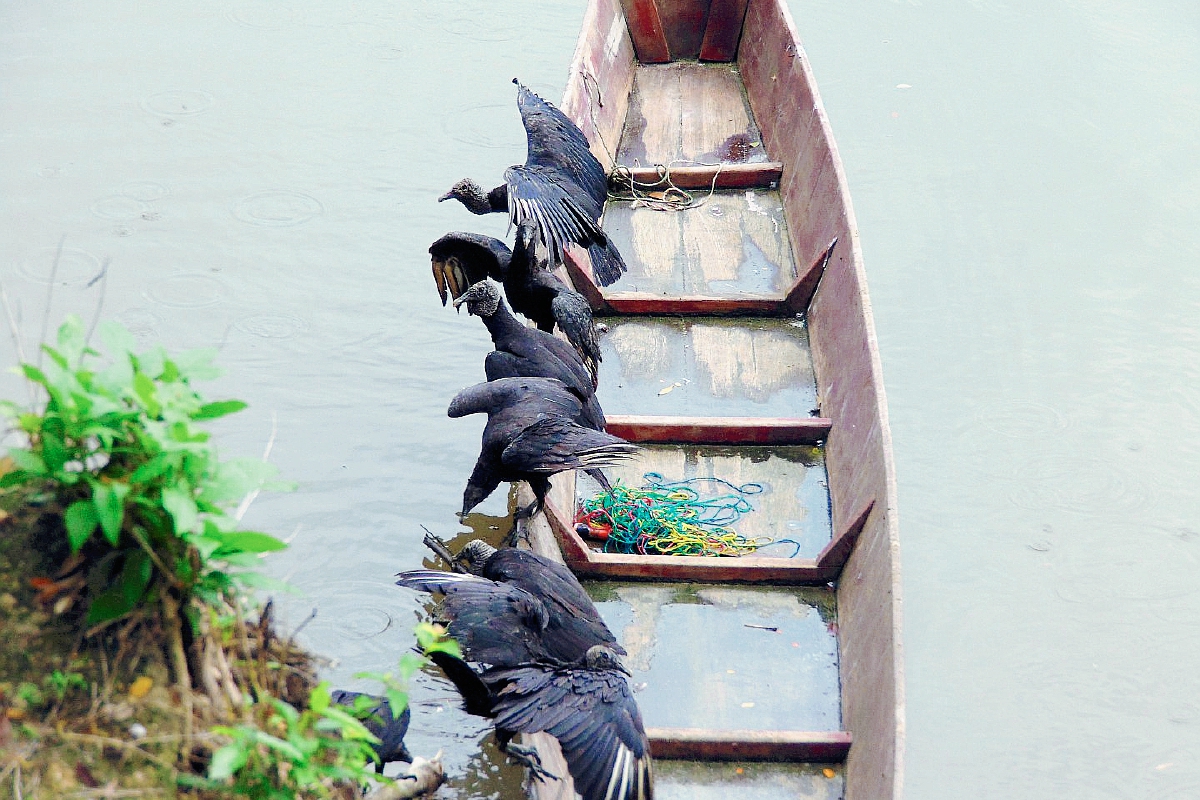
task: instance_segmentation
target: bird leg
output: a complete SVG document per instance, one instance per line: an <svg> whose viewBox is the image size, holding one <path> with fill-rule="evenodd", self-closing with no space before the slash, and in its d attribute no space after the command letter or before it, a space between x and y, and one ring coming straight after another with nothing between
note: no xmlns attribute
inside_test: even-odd
<svg viewBox="0 0 1200 800"><path fill-rule="evenodd" d="M540 757L535 748L517 745L513 743L510 736L503 736L497 730L497 739L501 749L515 762L528 769L533 777L540 782L548 780L561 780L558 776L545 769L542 765Z"/></svg>
<svg viewBox="0 0 1200 800"><path fill-rule="evenodd" d="M543 510L546 494L550 487L549 480L544 480L538 483L529 483L535 494L535 500L523 508L517 510L513 516L514 529L504 543L508 546L515 546L520 539L529 543L529 538L526 521Z"/></svg>

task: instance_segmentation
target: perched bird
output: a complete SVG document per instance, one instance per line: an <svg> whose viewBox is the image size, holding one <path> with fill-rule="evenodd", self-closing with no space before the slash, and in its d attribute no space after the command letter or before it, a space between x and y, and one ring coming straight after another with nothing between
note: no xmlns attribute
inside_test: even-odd
<svg viewBox="0 0 1200 800"><path fill-rule="evenodd" d="M536 253L540 234L536 222L527 219L517 226L514 249L510 251L504 243L491 237L457 232L447 234L432 244L430 250L434 276L444 305L449 295L457 300L473 285L490 277L503 283L506 296L513 310L529 318L542 330L549 333L557 325L580 355L592 376L594 386L601 357L598 333L590 307L584 297L569 287L540 261Z"/></svg>
<svg viewBox="0 0 1200 800"><path fill-rule="evenodd" d="M440 651L429 654L462 694L467 712L494 719L498 743L510 756L532 770L539 779L555 778L542 767L535 751L511 743L517 733L545 732L558 739L576 790L585 800L648 800L653 797L652 763L643 723L618 654L622 652L570 570L526 552L507 548L498 552L478 540L463 548L472 567L497 578L422 570L400 573L398 585L443 595L442 612L450 619L449 630L462 647L466 662Z"/></svg>
<svg viewBox="0 0 1200 800"><path fill-rule="evenodd" d="M465 489L462 514L467 514L494 491L501 481L527 481L534 493L535 501L515 513L514 522L518 523L541 510L550 487L549 476L569 469L590 469L611 465L636 453L637 447L618 437L585 427L576 422L582 412L582 404L560 381L546 378L502 378L463 389L451 402L447 415L455 418L477 413L488 413L488 421L483 432L481 452Z"/></svg>
<svg viewBox="0 0 1200 800"><path fill-rule="evenodd" d="M454 560L466 564L468 574L450 573L434 570L413 570L402 573L398 585L444 595L443 610L449 618L448 632L479 661L491 664L541 663L562 666L577 664L591 647L602 644L618 654L625 654L573 573L565 566L527 550L494 547L479 539L468 542ZM532 627L517 626L503 614L496 614L489 606L502 598L539 623Z"/></svg>
<svg viewBox="0 0 1200 800"><path fill-rule="evenodd" d="M590 151L588 141L580 129L559 110L514 79L518 89L518 106L527 135L527 159L525 165L514 165L505 171L503 184L488 192L468 178L460 181L438 200L456 199L475 214L507 211L513 225L529 218L536 223L549 249L551 264L555 267L563 263L565 245L574 243L588 250L594 276L599 285L606 286L618 280L627 268L619 252L598 224L608 192L604 168Z"/></svg>
<svg viewBox="0 0 1200 800"><path fill-rule="evenodd" d="M489 236L468 232L449 232L429 246L433 274L443 306L451 299L457 299L472 285L488 278L502 282L506 276L512 256L511 250L504 242Z"/></svg>
<svg viewBox="0 0 1200 800"><path fill-rule="evenodd" d="M395 761L413 762L413 758L405 746L403 740L408 729L412 712L406 707L398 719L393 716L390 704L387 699L361 693L343 690L335 690L330 693L333 702L358 712L369 712L369 716L363 721L364 726L381 741L373 747L379 760L376 770L382 773L382 765Z"/></svg>
<svg viewBox="0 0 1200 800"><path fill-rule="evenodd" d="M551 334L522 324L508 309L496 284L484 280L472 286L455 301L455 307L465 306L470 314L480 317L489 331L495 348L485 359L485 374L489 381L510 377L540 377L558 379L583 404L583 412L577 422L595 430L605 430L604 414L596 397L593 377L575 349L566 342Z"/></svg>

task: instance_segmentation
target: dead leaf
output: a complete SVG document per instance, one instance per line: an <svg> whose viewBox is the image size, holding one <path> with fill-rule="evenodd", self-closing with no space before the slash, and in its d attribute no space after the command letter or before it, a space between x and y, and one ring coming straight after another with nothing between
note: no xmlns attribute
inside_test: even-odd
<svg viewBox="0 0 1200 800"><path fill-rule="evenodd" d="M129 695L131 699L138 700L144 697L149 692L153 685L153 680L147 676L139 676L132 684L129 689Z"/></svg>
<svg viewBox="0 0 1200 800"><path fill-rule="evenodd" d="M665 395L671 392L676 388L676 384L671 384L659 391L658 394L660 396Z"/></svg>
<svg viewBox="0 0 1200 800"><path fill-rule="evenodd" d="M822 772L825 777L831 779L835 777L837 773L832 769L827 767L823 768Z"/></svg>

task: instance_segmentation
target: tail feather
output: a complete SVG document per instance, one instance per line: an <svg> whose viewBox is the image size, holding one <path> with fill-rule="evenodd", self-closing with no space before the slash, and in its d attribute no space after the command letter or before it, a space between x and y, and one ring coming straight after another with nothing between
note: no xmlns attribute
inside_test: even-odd
<svg viewBox="0 0 1200 800"><path fill-rule="evenodd" d="M617 281L628 269L621 255L610 239L606 242L594 244L589 247L588 251L591 262L593 275L599 286L606 287Z"/></svg>

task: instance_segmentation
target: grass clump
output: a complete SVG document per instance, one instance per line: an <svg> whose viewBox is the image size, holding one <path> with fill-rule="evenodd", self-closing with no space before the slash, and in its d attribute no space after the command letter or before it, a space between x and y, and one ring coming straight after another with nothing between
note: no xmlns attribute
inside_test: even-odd
<svg viewBox="0 0 1200 800"><path fill-rule="evenodd" d="M270 604L260 609L248 598L254 588L279 586L257 571L261 556L286 546L272 534L238 529L242 510L262 488L282 488L273 467L259 460L221 460L203 424L246 407L238 400L207 401L192 384L218 376L210 349L170 356L161 347L139 352L131 334L115 322L99 328L107 358L91 347L80 319L70 316L36 362L18 367L40 396L32 408L0 402L22 440L0 464L0 698L0 792L33 799L106 788L141 796L351 797L369 777L375 740L356 710L331 705L328 685L317 683L315 658L275 631Z"/></svg>

